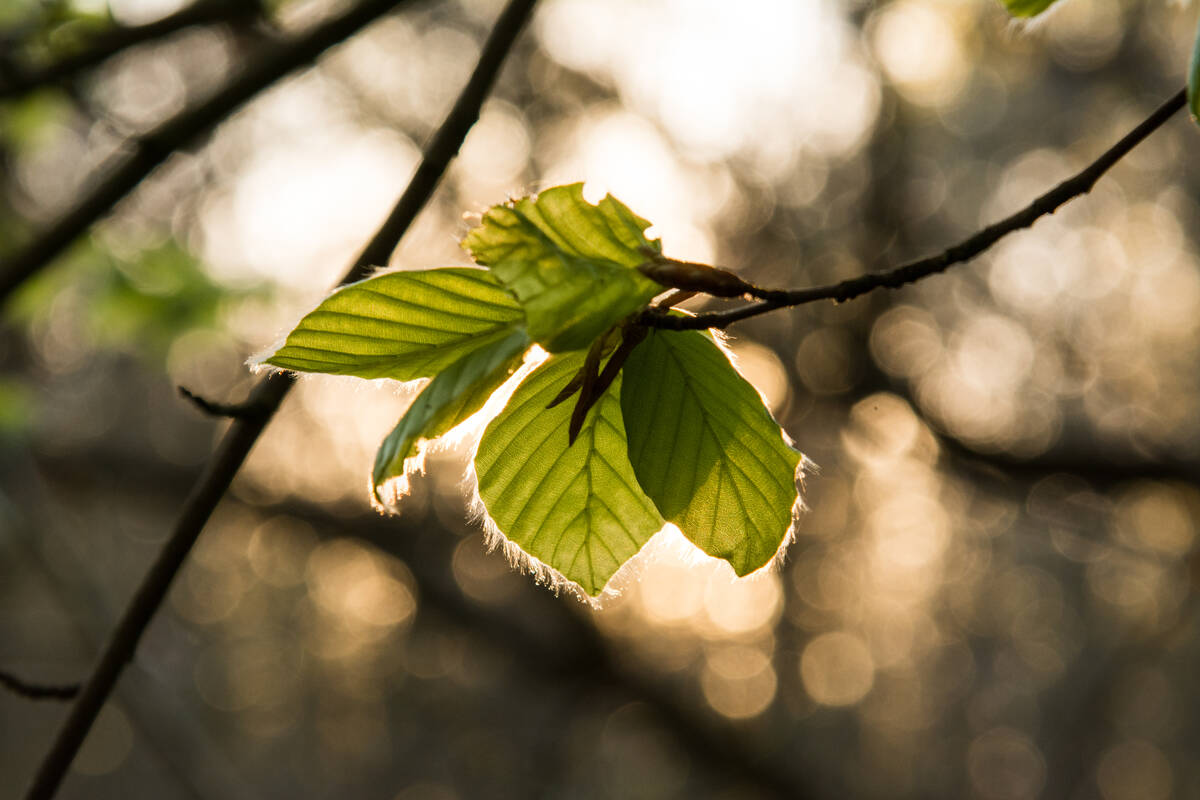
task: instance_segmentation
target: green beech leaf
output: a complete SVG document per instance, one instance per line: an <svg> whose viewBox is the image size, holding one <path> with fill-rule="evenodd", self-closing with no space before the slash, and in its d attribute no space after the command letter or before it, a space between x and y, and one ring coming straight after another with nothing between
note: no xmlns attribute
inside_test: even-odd
<svg viewBox="0 0 1200 800"><path fill-rule="evenodd" d="M373 470L372 485L376 500L383 502L379 489L387 480L405 475L405 460L416 455L419 441L433 439L454 428L481 408L493 392L511 376L520 365L524 354L530 342L524 330L517 330L505 338L472 352L434 378L420 393L379 448Z"/></svg>
<svg viewBox="0 0 1200 800"><path fill-rule="evenodd" d="M1193 48L1191 59L1187 89L1188 106L1193 119L1200 123L1200 28L1198 28Z"/></svg>
<svg viewBox="0 0 1200 800"><path fill-rule="evenodd" d="M492 521L506 538L525 552L575 582L589 595L598 594L617 569L637 552L664 522L640 487L629 462L620 399L620 376L591 410L574 445L568 446L568 425L574 403L566 402L547 410L545 406L579 370L585 360L582 352L555 356L531 373L518 388L503 411L485 430L474 460L480 496Z"/></svg>
<svg viewBox="0 0 1200 800"><path fill-rule="evenodd" d="M475 350L511 336L525 322L520 307L488 271L474 268L446 268L384 274L340 288L300 321L281 348L262 362L282 369L404 381L433 376Z"/></svg>
<svg viewBox="0 0 1200 800"><path fill-rule="evenodd" d="M521 303L526 315L531 338L553 353L585 348L604 331L665 289L634 269L648 259L640 247L661 251L660 242L647 240L643 232L650 224L609 195L594 207L583 198L581 183L547 189L537 196L494 207L484 214L482 221L462 242L477 263L487 266Z"/></svg>
<svg viewBox="0 0 1200 800"><path fill-rule="evenodd" d="M727 560L740 576L762 567L774 557L791 526L798 499L797 472L802 456L789 445L755 389L736 371L724 353L707 335L695 331L675 332L656 330L631 354L625 364L621 403L628 436L629 457L641 486L661 513L706 553Z"/></svg>
<svg viewBox="0 0 1200 800"><path fill-rule="evenodd" d="M1058 0L1003 0L1004 4L1009 12L1014 16L1029 17L1039 14L1054 4Z"/></svg>

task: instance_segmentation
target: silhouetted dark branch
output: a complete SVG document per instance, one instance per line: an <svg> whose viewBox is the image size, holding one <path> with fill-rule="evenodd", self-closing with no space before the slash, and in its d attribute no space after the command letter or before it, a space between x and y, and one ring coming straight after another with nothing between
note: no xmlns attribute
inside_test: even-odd
<svg viewBox="0 0 1200 800"><path fill-rule="evenodd" d="M1186 104L1186 91L1180 90L1119 141L1079 173L1050 190L1016 213L977 232L963 241L936 255L920 259L883 273L873 273L826 286L792 290L755 289L755 293L763 302L722 312L703 313L690 317L671 316L652 310L641 314L640 323L652 327L675 330L723 328L733 323L778 309L824 300L844 302L881 288L897 288L974 259L1010 233L1030 227L1041 217L1052 213L1069 201L1090 191L1100 177Z"/></svg>
<svg viewBox="0 0 1200 800"><path fill-rule="evenodd" d="M801 798L819 796L798 767L757 744L750 731L738 729L719 716L691 707L675 682L660 681L616 649L574 602L564 602L526 580L517 583L520 601L491 604L465 596L450 567L452 553L462 540L431 522L417 517L386 518L369 511L353 514L343 510L335 512L318 503L291 498L283 502L253 508L268 516L284 515L309 523L320 537L354 536L407 563L415 580L424 613L436 613L450 623L476 635L489 646L520 661L522 671L548 685L571 686L591 696L599 693L643 702L658 725L708 769L757 789L762 797ZM109 464L109 473L153 496L178 491L190 476L186 467L166 465L120 449L95 448L91 445L75 452L37 455L37 468L65 487L87 475L89 464ZM529 611L528 615L514 615L510 609L518 606Z"/></svg>
<svg viewBox="0 0 1200 800"><path fill-rule="evenodd" d="M186 110L149 133L133 140L129 145L133 153L118 159L89 191L83 192L79 200L58 219L21 250L0 263L0 303L18 286L60 254L95 222L106 214L174 151L186 145L221 122L231 113L258 93L293 71L311 62L327 49L351 36L370 23L409 0L364 0L342 14L291 41L274 45L215 95L194 108Z"/></svg>
<svg viewBox="0 0 1200 800"><path fill-rule="evenodd" d="M1069 474L1083 479L1095 488L1106 490L1120 484L1141 480L1180 481L1200 484L1200 460L1153 453L1129 443L1099 441L1091 435L1065 435L1050 449L1033 456L1019 456L1003 452L986 452L976 449L928 417L908 382L887 377L871 362L866 362L875 375L875 382L866 381L865 391L859 393L857 401L874 391L887 391L903 398L936 432L939 449L953 460L956 466L990 482L1032 484L1055 474Z"/></svg>
<svg viewBox="0 0 1200 800"><path fill-rule="evenodd" d="M999 478L1030 483L1055 474L1068 474L1080 477L1098 488L1108 488L1118 484L1141 480L1182 481L1193 483L1200 481L1200 463L1170 457L1152 458L1131 449L1122 452L1112 448L1078 448L1060 446L1038 456L1024 458L1002 453L978 453L953 437L943 433L939 437L939 445L965 469Z"/></svg>
<svg viewBox="0 0 1200 800"><path fill-rule="evenodd" d="M252 508L267 516L283 515L309 523L320 538L354 536L407 563L416 582L423 613L433 613L519 661L522 670L542 683L576 687L577 692L608 694L645 703L656 723L709 770L732 777L768 797L800 798L818 796L796 764L789 763L768 748L758 748L750 731L737 729L725 719L690 706L677 684L658 680L623 656L573 602L564 602L526 580L516 584L520 599L492 605L466 596L452 574L451 555L462 539L421 517L385 518L373 512L332 511L322 504L289 497L286 501ZM87 476L91 464L106 464L110 480L135 485L148 496L181 492L191 479L189 468L154 461L141 454L89 444L82 449L36 456L37 469L63 488ZM528 615L513 615L513 606L529 610ZM94 488L106 492L106 484Z"/></svg>
<svg viewBox="0 0 1200 800"><path fill-rule="evenodd" d="M251 419L269 414L270 410L264 407L256 406L248 401L237 403L224 403L211 401L190 391L187 387L177 386L179 393L205 414L216 417L235 419Z"/></svg>
<svg viewBox="0 0 1200 800"><path fill-rule="evenodd" d="M18 695L35 700L53 700L62 701L69 700L77 696L81 688L79 684L67 684L53 685L32 683L20 678L9 672L0 669L0 686Z"/></svg>
<svg viewBox="0 0 1200 800"><path fill-rule="evenodd" d="M163 601L178 570L248 454L295 380L289 373L263 378L250 395L249 403L266 409L262 417L236 420L222 440L214 456L189 497L166 544L139 587L105 647L99 661L37 773L27 795L30 800L52 798L83 741L112 690L125 664L132 659L145 629ZM509 0L485 44L477 66L450 113L426 149L424 158L395 208L343 278L343 284L365 277L373 265L383 264L433 192L476 119L503 63L530 15L537 0Z"/></svg>
<svg viewBox="0 0 1200 800"><path fill-rule="evenodd" d="M11 61L6 66L9 70L0 76L0 99L14 97L45 86L55 85L75 79L79 75L129 48L164 38L184 29L195 26L252 19L261 13L261 3L250 0L199 0L193 4L163 18L143 25L114 27L101 33L84 49L50 64L35 68L25 68Z"/></svg>
<svg viewBox="0 0 1200 800"><path fill-rule="evenodd" d="M122 680L115 689L113 701L119 703L145 756L178 781L180 800L249 800L265 795L254 776L234 768L225 749L217 744L210 729L198 719L181 694L169 685L174 674L154 664L148 670L134 662L127 667ZM67 626L86 651L98 652L113 625L114 610L107 601L112 591L85 552L64 550L53 531L18 512L4 532L24 553L23 566L33 571L66 615ZM136 483L149 496L182 496L191 484L195 471L149 458L140 461L127 451L117 450L118 465L107 464L103 481ZM60 481L59 475L41 475L34 464L9 462L8 467L18 469L24 509L53 501L46 493L55 489L76 489ZM120 477L112 470L140 463L131 478ZM96 470L83 470L94 479ZM14 478L11 469L4 477Z"/></svg>

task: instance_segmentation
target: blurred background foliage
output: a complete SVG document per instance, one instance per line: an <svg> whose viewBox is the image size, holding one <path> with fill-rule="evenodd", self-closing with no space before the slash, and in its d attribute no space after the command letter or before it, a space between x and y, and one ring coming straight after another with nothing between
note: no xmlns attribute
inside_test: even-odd
<svg viewBox="0 0 1200 800"><path fill-rule="evenodd" d="M1200 162L1187 156L1200 140L1181 115L1127 158L1092 193L966 267L897 292L773 313L734 328L733 348L789 433L821 469L807 481L808 511L782 569L743 581L662 535L599 612L547 594L486 551L461 489L470 441L437 454L398 519L371 513L366 486L374 448L412 396L391 383L306 378L256 448L75 764L63 797L765 797L769 796L1180 799L1200 796L1196 530L1200 520ZM545 0L448 177L392 259L402 269L466 263L456 241L486 206L552 184L586 179L590 198L610 190L654 224L669 256L725 265L766 286L829 283L939 249L1026 202L1089 161L1183 83L1197 10L1162 1L1067 0L1045 20L1017 26L990 0L739 2ZM382 20L236 113L201 143L175 154L67 255L8 301L0 330L0 667L53 683L83 676L223 428L178 397L177 384L215 400L239 400L252 382L244 366L322 296L383 217L468 74L500 3L490 0L428 0ZM0 102L0 258L57 215L133 137L214 92L269 37L304 30L345 3L286 0L261 5L261 18L198 26L122 52L72 80ZM149 23L180 8L176 0L0 2L0 71L49 65L111 31ZM0 797L18 797L65 709L0 693Z"/></svg>

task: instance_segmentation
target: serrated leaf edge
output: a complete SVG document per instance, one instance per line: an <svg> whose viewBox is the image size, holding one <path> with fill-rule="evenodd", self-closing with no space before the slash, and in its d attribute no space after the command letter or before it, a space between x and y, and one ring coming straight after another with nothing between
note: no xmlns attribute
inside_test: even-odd
<svg viewBox="0 0 1200 800"><path fill-rule="evenodd" d="M719 350L726 356L731 366L757 393L769 417L778 428L785 445L800 455L793 478L797 494L790 510L791 521L773 556L761 567L743 576L735 576L740 581L781 569L790 546L795 542L801 517L809 509L805 501L805 476L818 474L820 467L801 450L785 428L779 423L771 409L766 395L755 383L747 378L740 368L738 356L730 345L731 337L725 330L711 328L706 331ZM705 557L720 561L733 571L733 566L723 559L710 555L697 546L692 544Z"/></svg>
<svg viewBox="0 0 1200 800"><path fill-rule="evenodd" d="M784 427L778 426L785 444L800 455L794 475L796 497L790 510L791 521L773 556L760 567L740 577L727 560L709 554L688 539L674 523L668 521L646 541L637 553L620 565L597 595L589 595L582 586L557 569L528 553L507 537L490 515L480 493L475 461L483 430L502 410L525 377L552 356L536 344L526 356L526 362L493 397L477 416L481 416L503 394L493 411L481 420L480 436L476 436L461 485L466 496L469 520L482 527L486 552L501 551L512 568L558 595L567 595L596 610L602 609L639 582L646 565L661 557L675 558L689 565L711 563L728 572L731 581L753 581L781 569L790 545L795 542L800 518L809 509L804 499L805 476L819 474L819 466L800 450ZM711 329L707 332L737 371L737 357L728 347L728 337L722 330ZM760 389L752 381L747 381L758 393L771 419L775 420Z"/></svg>
<svg viewBox="0 0 1200 800"><path fill-rule="evenodd" d="M317 310L334 295L353 287L357 287L371 280L390 274L427 272L440 269L476 269L482 272L488 272L488 268L475 265L462 266L438 267L414 270L387 266L375 268L371 273L358 280L338 286L334 289L320 296L304 311L296 317L296 321L282 330L269 346L255 352L245 361L245 365L253 375L271 375L290 372L297 379L304 378L310 375L323 375L329 377L353 377L358 380L379 381L387 381L405 388L419 387L429 382L431 378L421 377L410 380L401 380L389 377L367 378L356 376L347 376L319 371L311 372L294 370L265 362L286 346L288 339L304 319Z"/></svg>
<svg viewBox="0 0 1200 800"><path fill-rule="evenodd" d="M526 351L524 362L489 398L478 411L441 435L432 439L418 439L414 454L403 461L403 472L375 485L372 474L368 476L368 493L373 508L382 513L400 515L399 503L411 493L412 477L425 474L425 463L429 455L457 448L468 441L472 443L467 471L461 483L465 495L472 497L469 485L474 481L474 498L483 503L478 497L478 482L474 476L474 457L483 432L491 421L498 416L524 378L550 355L535 344ZM474 517L474 509L469 505L469 514ZM430 379L422 379L428 384Z"/></svg>
<svg viewBox="0 0 1200 800"><path fill-rule="evenodd" d="M804 499L805 476L819 474L820 467L800 449L785 428L780 424L771 410L766 394L742 372L736 352L730 346L731 337L725 330L710 328L703 332L726 358L736 373L754 389L769 417L777 428L785 445L798 454L799 458L793 476L793 483L797 493L790 510L790 522L773 555L759 567L743 575L738 576L732 564L723 558L709 554L680 531L680 536L691 545L702 559L720 562L731 572L734 580L744 580L780 569L786 560L786 554L791 544L795 542L801 517L809 509ZM675 309L674 313L691 316L690 312ZM669 526L679 530L675 524L668 522Z"/></svg>
<svg viewBox="0 0 1200 800"><path fill-rule="evenodd" d="M467 505L470 522L481 525L484 536L484 546L488 552L501 551L511 567L522 574L530 576L534 582L547 588L556 595L567 595L594 609L602 608L638 581L645 561L644 556L665 529L675 527L668 523L650 536L635 555L626 560L610 577L598 594L590 596L583 587L557 569L524 550L506 536L489 513L480 492L475 462L482 435L476 437L461 486L467 498ZM503 410L512 395L528 375L553 355L535 345L527 356L525 363L502 389L504 396L496 409L484 422L484 428Z"/></svg>
<svg viewBox="0 0 1200 800"><path fill-rule="evenodd" d="M632 556L618 567L597 595L589 595L583 587L557 569L525 551L515 542L507 538L488 512L479 491L479 483L472 454L463 485L468 497L468 511L470 520L483 528L485 549L489 552L501 551L511 567L557 595L570 596L599 611L638 582L645 565L652 556L654 546L668 529L677 529L669 522L649 537L636 554ZM695 551L708 558L709 556L688 542Z"/></svg>

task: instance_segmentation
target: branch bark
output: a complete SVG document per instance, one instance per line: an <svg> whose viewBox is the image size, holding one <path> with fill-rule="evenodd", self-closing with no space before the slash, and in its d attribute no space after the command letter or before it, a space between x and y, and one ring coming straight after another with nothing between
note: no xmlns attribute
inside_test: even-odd
<svg viewBox="0 0 1200 800"><path fill-rule="evenodd" d="M353 35L370 23L410 0L364 0L349 10L294 40L275 46L207 101L174 117L146 135L138 137L130 143L132 154L101 170L107 173L67 211L20 251L0 263L0 306L13 290L59 255L94 223L106 214L172 154L221 122L240 106L288 74L313 61L324 51Z"/></svg>
<svg viewBox="0 0 1200 800"><path fill-rule="evenodd" d="M236 419L186 502L168 541L140 585L109 640L95 668L38 771L26 796L31 800L45 800L55 794L69 766L118 679L125 664L130 661L149 622L162 603L178 570L253 446L293 384L294 376L283 374L262 379L252 392L248 403L267 411L261 417ZM500 15L482 51L479 62L447 118L429 144L413 178L389 216L342 279L343 284L363 278L375 264L383 264L433 192L476 119L502 65L533 10L537 0L511 0Z"/></svg>
<svg viewBox="0 0 1200 800"><path fill-rule="evenodd" d="M202 412L213 417L234 419L249 418L262 415L269 410L254 406L248 400L240 403L224 403L210 400L191 391L182 385L177 387L181 396L188 400Z"/></svg>
<svg viewBox="0 0 1200 800"><path fill-rule="evenodd" d="M68 684L54 685L34 683L25 680L8 671L0 670L0 686L20 696L34 700L53 700L62 701L69 700L77 696L80 690L80 684Z"/></svg>
<svg viewBox="0 0 1200 800"><path fill-rule="evenodd" d="M638 321L649 327L676 330L723 328L733 323L775 310L825 300L832 300L837 303L851 300L881 288L897 288L974 259L1010 233L1030 227L1043 216L1051 214L1067 202L1090 191L1105 173L1186 104L1186 91L1181 90L1160 106L1146 119L1080 172L1039 197L1023 209L985 228L938 254L917 260L885 272L869 274L830 285L792 290L772 290L756 289L754 293L762 302L727 311L704 313L689 317L669 316L662 312L651 310L642 313Z"/></svg>

